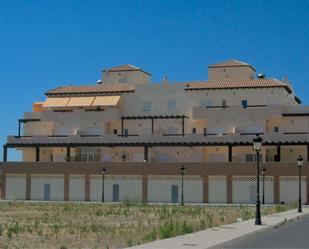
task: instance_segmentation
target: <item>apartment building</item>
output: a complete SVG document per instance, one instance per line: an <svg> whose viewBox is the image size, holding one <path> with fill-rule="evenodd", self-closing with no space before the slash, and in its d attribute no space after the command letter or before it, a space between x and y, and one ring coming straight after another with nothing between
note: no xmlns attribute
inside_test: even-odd
<svg viewBox="0 0 309 249"><path fill-rule="evenodd" d="M133 65L123 65L103 70L102 79L93 85L77 86L62 86L45 92L45 102L34 102L32 112L26 112L23 118L18 120L18 130L16 135L8 136L7 142L3 147L3 156L4 162L0 164L1 173L1 195L3 199L71 200L100 201L103 188L106 201L119 201L180 202L180 167L185 164L186 170L184 178L184 194L186 202L235 203L253 203L255 198L255 167L256 155L252 148L252 142L257 133L263 138L263 145L260 157L262 164L266 169L265 186L267 203L291 202L297 199L297 168L296 159L300 154L305 160L303 186L303 201L307 202L309 172L306 168L309 154L309 106L303 106L287 78L280 80L257 74L255 69L250 64L235 60L231 60L208 66L208 81L170 82L165 78L162 83L151 83L151 74ZM8 162L7 149L16 149L22 152L24 162ZM104 167L106 171L104 186L101 172Z"/></svg>

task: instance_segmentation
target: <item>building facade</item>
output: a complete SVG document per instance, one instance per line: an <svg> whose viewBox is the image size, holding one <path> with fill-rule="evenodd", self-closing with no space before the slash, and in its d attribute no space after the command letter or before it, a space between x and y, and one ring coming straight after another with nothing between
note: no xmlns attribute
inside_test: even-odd
<svg viewBox="0 0 309 249"><path fill-rule="evenodd" d="M267 173L264 179L266 203L292 202L297 200L298 172L296 159L300 154L305 160L303 170L302 187L303 203L307 202L309 191L309 172L306 168L309 156L309 106L302 106L288 79L280 80L258 75L253 67L247 63L231 60L208 66L209 79L205 81L169 82L166 78L160 84L150 83L150 74L132 65L124 65L104 70L102 78L96 85L76 86L63 86L45 92L46 100L42 102L34 102L32 112L26 112L18 122L19 128L15 136L8 136L7 142L3 147L3 156L4 162L0 163L2 199L61 200L102 201L102 189L106 201L180 202L181 193L181 182L180 167L185 164L186 170L184 177L184 202L201 203L254 203L256 187L256 155L252 148L252 142L257 133L264 139L260 155L261 167L265 167ZM9 162L7 155L8 148L22 151L23 162ZM102 168L106 169L104 184L101 172Z"/></svg>

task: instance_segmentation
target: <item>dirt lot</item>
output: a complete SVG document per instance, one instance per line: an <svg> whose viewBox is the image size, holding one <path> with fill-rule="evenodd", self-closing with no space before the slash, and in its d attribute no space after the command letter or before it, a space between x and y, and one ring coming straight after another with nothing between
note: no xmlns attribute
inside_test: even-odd
<svg viewBox="0 0 309 249"><path fill-rule="evenodd" d="M166 205L150 205L126 203L119 204L83 203L11 202L0 202L0 248L60 248L64 249L75 248L121 248L170 237L233 222L240 217L244 220L255 216L255 206L188 206ZM262 215L287 210L294 206L274 206L262 208Z"/></svg>

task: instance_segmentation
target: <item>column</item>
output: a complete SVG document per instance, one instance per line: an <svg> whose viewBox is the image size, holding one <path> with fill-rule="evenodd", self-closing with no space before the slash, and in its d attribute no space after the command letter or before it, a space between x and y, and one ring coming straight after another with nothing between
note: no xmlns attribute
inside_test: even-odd
<svg viewBox="0 0 309 249"><path fill-rule="evenodd" d="M306 181L307 195L307 203L306 203L308 206L309 202L309 175L307 175L306 178L307 180Z"/></svg>
<svg viewBox="0 0 309 249"><path fill-rule="evenodd" d="M64 199L65 201L69 201L69 174L65 174L64 177Z"/></svg>
<svg viewBox="0 0 309 249"><path fill-rule="evenodd" d="M40 148L38 147L36 147L36 162L39 162L40 160Z"/></svg>
<svg viewBox="0 0 309 249"><path fill-rule="evenodd" d="M71 157L70 148L71 147L67 146L66 155L66 161L71 161Z"/></svg>
<svg viewBox="0 0 309 249"><path fill-rule="evenodd" d="M209 202L208 198L209 194L209 177L210 176L206 175L204 176L203 177L203 203L207 203Z"/></svg>
<svg viewBox="0 0 309 249"><path fill-rule="evenodd" d="M274 204L280 204L280 177L278 176L274 176Z"/></svg>
<svg viewBox="0 0 309 249"><path fill-rule="evenodd" d="M309 163L309 144L307 144L307 160ZM308 178L307 177L307 179L308 179Z"/></svg>
<svg viewBox="0 0 309 249"><path fill-rule="evenodd" d="M85 177L85 201L90 201L90 176L88 173Z"/></svg>
<svg viewBox="0 0 309 249"><path fill-rule="evenodd" d="M149 202L148 201L148 177L147 175L143 175L142 182L142 201L145 203Z"/></svg>
<svg viewBox="0 0 309 249"><path fill-rule="evenodd" d="M148 146L144 146L144 161L147 162L148 162Z"/></svg>
<svg viewBox="0 0 309 249"><path fill-rule="evenodd" d="M18 120L18 137L22 136L21 135L21 120Z"/></svg>
<svg viewBox="0 0 309 249"><path fill-rule="evenodd" d="M231 162L232 162L232 147L233 149L232 145L228 145L228 161Z"/></svg>
<svg viewBox="0 0 309 249"><path fill-rule="evenodd" d="M232 177L231 175L227 175L226 179L227 193L227 203L231 203L233 202L232 199L233 199L232 197L233 189L232 191L232 186L233 182L232 181Z"/></svg>
<svg viewBox="0 0 309 249"><path fill-rule="evenodd" d="M281 160L281 147L279 146L277 146L276 160L276 161L280 162Z"/></svg>
<svg viewBox="0 0 309 249"><path fill-rule="evenodd" d="M31 200L31 174L27 174L26 177L26 200Z"/></svg>
<svg viewBox="0 0 309 249"><path fill-rule="evenodd" d="M3 161L6 162L7 160L7 145L3 145Z"/></svg>

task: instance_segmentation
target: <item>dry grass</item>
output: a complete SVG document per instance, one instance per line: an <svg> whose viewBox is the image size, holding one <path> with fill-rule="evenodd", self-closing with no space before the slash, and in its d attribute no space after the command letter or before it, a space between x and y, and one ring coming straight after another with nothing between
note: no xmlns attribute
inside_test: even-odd
<svg viewBox="0 0 309 249"><path fill-rule="evenodd" d="M71 203L41 203L19 202L0 202L0 248L117 248L121 248L151 241L170 237L233 222L240 217L244 220L254 217L255 211L254 206L192 206L158 205L130 204L132 203L115 204ZM286 210L292 208L292 206L275 206L262 208L263 215Z"/></svg>

